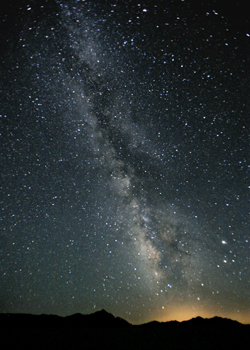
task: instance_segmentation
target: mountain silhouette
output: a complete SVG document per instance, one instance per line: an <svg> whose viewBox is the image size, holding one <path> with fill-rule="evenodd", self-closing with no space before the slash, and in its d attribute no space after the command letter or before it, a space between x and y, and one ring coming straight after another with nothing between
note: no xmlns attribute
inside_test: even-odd
<svg viewBox="0 0 250 350"><path fill-rule="evenodd" d="M63 317L55 315L48 315L44 314L38 315L17 313L17 314L8 313L0 314L0 320L3 327L44 327L85 327L103 328L111 327L115 328L120 327L130 327L133 325L120 317L116 317L103 309L94 313L85 315L80 313L78 313L68 316ZM152 321L144 324L133 326L136 327L152 328L161 327L169 328L184 327L212 327L216 328L221 327L239 327L244 325L237 321L225 318L217 317L217 316L209 319L200 317L199 316L189 320L180 322L176 321L170 321L164 322Z"/></svg>
<svg viewBox="0 0 250 350"><path fill-rule="evenodd" d="M139 325L133 325L121 318L116 317L104 310L100 310L92 314L87 315L83 315L79 313L64 317L52 315L10 314L0 314L0 320L2 339L2 343L6 342L10 346L18 341L19 346L28 349L61 348L80 349L97 349L101 348L116 349L151 349L155 348L160 349L181 349L187 347L193 349L222 349L230 347L239 349L244 348L249 341L250 325L244 325L236 321L229 319L217 317L206 319L201 317L197 317L187 321L180 322L176 321L162 322L154 321Z"/></svg>
<svg viewBox="0 0 250 350"><path fill-rule="evenodd" d="M24 326L33 328L36 327L85 327L83 328L93 327L97 328L104 327L111 327L115 328L120 327L127 327L131 324L119 317L115 317L111 314L104 310L100 310L92 314L85 315L78 313L70 316L62 317L54 315L47 315L43 314L39 315L25 314L0 314L0 318L1 324L5 327L24 327Z"/></svg>

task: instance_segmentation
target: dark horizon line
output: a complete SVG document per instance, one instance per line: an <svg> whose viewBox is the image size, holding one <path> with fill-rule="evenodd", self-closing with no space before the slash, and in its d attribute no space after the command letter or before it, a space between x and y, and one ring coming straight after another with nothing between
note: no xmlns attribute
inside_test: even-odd
<svg viewBox="0 0 250 350"><path fill-rule="evenodd" d="M186 320L180 321L175 320L163 321L152 320L144 323L138 324L133 324L128 321L125 319L119 316L115 316L111 313L105 310L106 309L101 309L92 313L86 314L80 313L80 312L64 316L62 316L55 314L49 314L45 313L37 314L21 312L14 313L12 312L10 313L6 312L0 313L0 318L4 317L5 316L15 316L19 317L24 316L37 317L41 316L42 317L54 317L62 320L68 318L68 319L74 317L74 316L83 317L93 316L99 313L99 314L108 315L114 318L114 320L120 320L125 322L129 325L134 326L144 326L152 324L156 324L161 325L174 323L177 325L183 324L194 321L214 321L212 320L230 321L234 323L235 324L237 324L245 326L250 326L250 323L243 323L237 320L231 318L218 316L216 315L212 317L206 318L201 316L197 316Z"/></svg>

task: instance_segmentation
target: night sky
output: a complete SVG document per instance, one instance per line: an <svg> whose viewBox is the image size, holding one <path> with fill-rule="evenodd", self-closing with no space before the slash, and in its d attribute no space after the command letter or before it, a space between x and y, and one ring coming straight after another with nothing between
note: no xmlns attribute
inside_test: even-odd
<svg viewBox="0 0 250 350"><path fill-rule="evenodd" d="M244 323L250 323L250 219L250 139L250 98L249 93L250 71L250 28L243 8L234 0L230 8L217 5L218 1L75 1L30 1L7 1L1 10L0 85L1 174L0 269L0 312L69 315L76 313L88 314L103 309L132 323L189 319L196 316L209 317L218 316L232 318Z"/></svg>

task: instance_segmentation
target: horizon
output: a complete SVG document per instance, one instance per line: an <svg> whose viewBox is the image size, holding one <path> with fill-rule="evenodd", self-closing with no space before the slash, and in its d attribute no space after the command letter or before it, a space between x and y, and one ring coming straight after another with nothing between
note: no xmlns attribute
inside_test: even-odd
<svg viewBox="0 0 250 350"><path fill-rule="evenodd" d="M74 314L64 318L56 315L32 315L28 314L16 315L4 315L0 314L0 318L4 325L4 339L16 344L16 339L26 344L26 348L34 349L34 347L45 348L49 344L53 347L60 348L67 344L74 348L86 347L99 348L104 347L115 349L136 349L140 348L147 349L151 349L155 347L164 348L167 342L169 348L181 349L191 345L193 348L212 349L219 349L231 346L235 348L244 347L249 337L249 333L250 325L244 325L236 321L225 318L215 317L208 319L197 317L190 320L181 322L175 321L162 323L154 321L149 323L136 325L128 322L120 317L116 317L105 310L99 310L91 315Z"/></svg>
<svg viewBox="0 0 250 350"><path fill-rule="evenodd" d="M62 318L70 317L76 315L89 316L97 313L104 312L111 315L116 318L122 319L124 320L132 325L142 325L147 324L153 322L164 323L173 322L177 322L182 323L180 322L190 321L194 319L200 318L205 320L217 318L234 321L238 322L243 325L250 325L250 323L246 322L239 321L238 319L224 316L215 315L199 316L201 315L193 316L191 317L187 316L182 319L169 319L164 321L164 319L160 320L161 319L153 319L145 322L139 323L132 323L125 318L124 318L119 315L115 315L108 311L104 309L101 309L87 314L79 312L71 314L65 315L47 313L43 313L39 314L22 312L14 313L7 313L9 312L0 313L0 315L3 314L23 315L40 316L56 316Z"/></svg>

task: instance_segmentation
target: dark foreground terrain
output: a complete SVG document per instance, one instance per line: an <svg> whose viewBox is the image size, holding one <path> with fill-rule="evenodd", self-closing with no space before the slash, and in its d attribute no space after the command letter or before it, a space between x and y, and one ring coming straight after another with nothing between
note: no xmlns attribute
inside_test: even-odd
<svg viewBox="0 0 250 350"><path fill-rule="evenodd" d="M121 318L117 318L103 310L90 315L85 315L77 314L66 317L62 317L51 315L4 314L0 314L1 335L2 345L6 340L6 344L9 348L13 344L18 345L19 348L32 349L135 349L182 349L186 348L191 349L226 349L230 347L238 350L246 347L250 339L250 325L243 325L235 321L230 320L217 317L210 319L204 319L200 317L187 321L180 322L174 321L162 323L156 322L152 322L138 326L130 324Z"/></svg>

